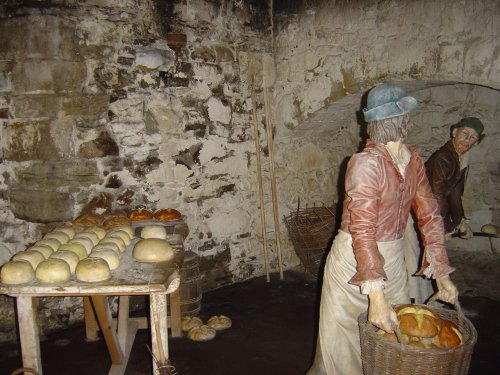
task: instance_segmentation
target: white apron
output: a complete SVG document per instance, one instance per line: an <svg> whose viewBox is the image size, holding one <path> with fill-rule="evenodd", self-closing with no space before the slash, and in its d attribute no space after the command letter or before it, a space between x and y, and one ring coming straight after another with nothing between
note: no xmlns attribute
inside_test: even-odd
<svg viewBox="0 0 500 375"><path fill-rule="evenodd" d="M352 236L340 230L334 241L326 262L324 273L320 310L319 335L322 356L327 375L362 375L361 352L357 317L368 309L368 297L360 293L360 287L347 283L356 274L356 262L352 246ZM386 283L384 293L389 302L393 304L409 303L407 274L403 248L403 239L389 242L377 242L378 248L385 261L384 269L388 279Z"/></svg>

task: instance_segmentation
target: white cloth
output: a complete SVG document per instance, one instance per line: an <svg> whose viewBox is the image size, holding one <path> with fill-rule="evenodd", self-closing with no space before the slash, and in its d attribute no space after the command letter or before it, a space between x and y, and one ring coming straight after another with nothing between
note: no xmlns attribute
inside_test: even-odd
<svg viewBox="0 0 500 375"><path fill-rule="evenodd" d="M348 283L356 271L356 262L352 246L352 236L340 230L328 255L324 272L320 311L319 332L319 339L324 366L328 375L362 375L360 340L357 319L359 315L368 309L368 297L360 293L360 287ZM384 294L390 303L396 304L409 303L407 284L407 274L404 258L403 239L389 242L377 242L378 248L385 261L384 270L388 278L385 284Z"/></svg>
<svg viewBox="0 0 500 375"><path fill-rule="evenodd" d="M421 250L415 229L412 216L410 214L403 237L404 243L404 253L408 276L408 280L409 294L410 298L413 298L415 303L420 304L424 303L434 292L431 280L420 276L413 276L420 268Z"/></svg>

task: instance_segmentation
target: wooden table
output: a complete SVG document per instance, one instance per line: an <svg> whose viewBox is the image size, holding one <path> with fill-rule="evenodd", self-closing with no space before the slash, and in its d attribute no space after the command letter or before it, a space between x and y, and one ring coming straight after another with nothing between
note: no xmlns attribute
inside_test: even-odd
<svg viewBox="0 0 500 375"><path fill-rule="evenodd" d="M36 281L21 285L0 284L0 294L6 294L15 297L23 366L34 369L42 375L42 365L39 340L39 330L36 319L36 298L41 297L79 296L84 297L84 309L86 317L87 336L94 334L99 324L111 357L112 364L109 374L116 375L124 373L135 336L140 323L136 320L129 319L128 298L132 295L148 295L150 302L150 321L153 373L158 374L158 361L163 364L168 358L168 320L167 306L169 294L179 299L178 290L180 282L179 270L182 266L184 247L176 235L169 238L175 253L173 261L153 264L138 263L131 255L133 246L138 239L134 240L127 248L120 260L120 266L112 272L112 279L95 283L78 282L73 275L71 280L57 285L42 284ZM120 302L116 330L113 326L107 296L120 296ZM171 314L171 318L180 321L180 307L178 302L177 307ZM176 335L180 333L180 326L172 327ZM96 319L92 319L91 311L95 311Z"/></svg>

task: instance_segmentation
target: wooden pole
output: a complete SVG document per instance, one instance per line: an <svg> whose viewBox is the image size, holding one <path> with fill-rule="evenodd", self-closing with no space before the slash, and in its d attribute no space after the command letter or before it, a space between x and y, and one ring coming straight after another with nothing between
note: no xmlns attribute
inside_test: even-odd
<svg viewBox="0 0 500 375"><path fill-rule="evenodd" d="M253 121L256 155L257 172L258 178L259 195L261 218L261 228L263 240L264 252L265 264L266 278L267 282L270 282L269 267L266 226L264 203L263 184L261 168L260 149L260 145L258 127L257 117L256 112L256 104L255 91L252 82L252 105Z"/></svg>
<svg viewBox="0 0 500 375"><path fill-rule="evenodd" d="M283 280L282 258L280 242L281 243L279 216L278 212L277 195L275 174L274 165L273 139L272 132L272 127L270 119L269 100L267 91L267 87L264 87L264 101L266 124L267 143L270 161L270 175L274 220L275 232L277 249L279 270L280 275L280 279Z"/></svg>

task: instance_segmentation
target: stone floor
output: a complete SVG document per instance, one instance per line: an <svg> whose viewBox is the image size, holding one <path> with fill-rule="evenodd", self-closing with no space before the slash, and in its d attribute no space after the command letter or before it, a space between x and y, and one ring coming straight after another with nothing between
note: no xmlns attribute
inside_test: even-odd
<svg viewBox="0 0 500 375"><path fill-rule="evenodd" d="M204 294L200 316L204 320L214 315L224 314L232 318L233 327L227 331L219 332L214 340L203 343L193 342L184 337L169 339L170 357L178 375L303 375L308 368L313 353L317 315L318 286L315 281L298 270L285 271L284 281L280 281L274 273L269 284L261 277ZM85 342L83 327L75 327L47 336L41 343L44 375L96 375L107 374L110 364L104 341ZM476 327L479 337L471 362L469 375L500 374L500 321L498 317L500 302L483 297L463 295L460 299L466 314ZM125 375L142 375L151 374L150 355L148 348L149 338L146 330L140 330L136 338ZM21 367L19 352L16 345L4 345L0 350L0 375L9 375L15 369Z"/></svg>

